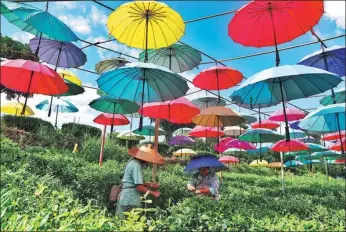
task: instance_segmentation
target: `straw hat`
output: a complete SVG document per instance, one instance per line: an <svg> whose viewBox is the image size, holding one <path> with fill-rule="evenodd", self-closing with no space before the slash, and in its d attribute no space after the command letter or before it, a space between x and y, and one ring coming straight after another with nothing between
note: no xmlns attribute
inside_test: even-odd
<svg viewBox="0 0 346 232"><path fill-rule="evenodd" d="M163 164L164 162L164 158L157 152L156 152L151 144L147 144L147 145L142 146L139 148L133 148L128 150L129 155L137 159L145 161L151 163L159 164Z"/></svg>

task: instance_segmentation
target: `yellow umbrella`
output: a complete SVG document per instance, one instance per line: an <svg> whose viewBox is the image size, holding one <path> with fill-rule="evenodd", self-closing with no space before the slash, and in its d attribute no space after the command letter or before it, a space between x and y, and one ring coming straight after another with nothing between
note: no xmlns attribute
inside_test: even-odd
<svg viewBox="0 0 346 232"><path fill-rule="evenodd" d="M191 149L185 148L181 149L180 149L173 153L174 156L188 156L192 155L197 154L196 152Z"/></svg>
<svg viewBox="0 0 346 232"><path fill-rule="evenodd" d="M20 116L23 108L24 104L15 102L11 102L3 105L1 105L1 113L9 114L13 115ZM26 106L24 114L24 116L31 116L35 114L29 106Z"/></svg>
<svg viewBox="0 0 346 232"><path fill-rule="evenodd" d="M281 162L274 162L270 163L267 165L266 166L266 167L271 168L281 168ZM287 167L284 165L283 163L283 167Z"/></svg>
<svg viewBox="0 0 346 232"><path fill-rule="evenodd" d="M59 70L58 73L62 78L71 82L78 85L78 86L82 86L82 81L72 72L68 70Z"/></svg>
<svg viewBox="0 0 346 232"><path fill-rule="evenodd" d="M264 160L253 160L250 164L250 166L259 167L259 166L263 166L263 167L268 165L268 162Z"/></svg>
<svg viewBox="0 0 346 232"><path fill-rule="evenodd" d="M126 3L117 8L108 18L107 26L110 34L111 34L120 42L132 47L143 49L156 49L164 47L167 47L176 42L184 35L185 29L185 24L181 16L175 11L162 2L150 1L134 1L132 2Z"/></svg>

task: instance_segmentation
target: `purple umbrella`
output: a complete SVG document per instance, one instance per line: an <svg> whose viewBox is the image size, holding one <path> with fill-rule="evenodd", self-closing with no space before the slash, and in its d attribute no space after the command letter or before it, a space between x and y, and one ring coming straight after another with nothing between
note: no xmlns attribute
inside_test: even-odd
<svg viewBox="0 0 346 232"><path fill-rule="evenodd" d="M290 123L290 128L298 130L302 130L303 129L298 126L300 125L298 125L300 121L297 121Z"/></svg>
<svg viewBox="0 0 346 232"><path fill-rule="evenodd" d="M170 140L169 140L168 144L171 145L178 145L180 146L185 145L189 145L194 143L195 141L192 139L186 136L176 136L174 137Z"/></svg>
<svg viewBox="0 0 346 232"><path fill-rule="evenodd" d="M86 56L82 50L73 44L68 42L64 42L53 40L36 37L31 39L29 43L30 48L32 52L35 52L39 45L38 57L42 60L57 67L61 67L68 68L78 67L86 63L87 59Z"/></svg>

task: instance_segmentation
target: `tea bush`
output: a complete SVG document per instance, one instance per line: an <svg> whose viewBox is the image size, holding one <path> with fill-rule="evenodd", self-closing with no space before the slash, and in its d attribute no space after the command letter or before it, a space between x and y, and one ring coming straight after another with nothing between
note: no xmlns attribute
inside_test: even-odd
<svg viewBox="0 0 346 232"><path fill-rule="evenodd" d="M85 137L83 136L97 137L101 136L101 130L98 128L91 126L82 124L72 123L64 123L63 125L62 123L61 131L65 134L71 134L76 137Z"/></svg>
<svg viewBox="0 0 346 232"><path fill-rule="evenodd" d="M36 133L41 127L45 127L49 129L50 130L54 130L54 129L53 125L49 122L38 118L30 117L17 116L9 115L5 115L1 117L3 121L6 126L14 128L19 128L17 129L23 130L27 132L31 132Z"/></svg>

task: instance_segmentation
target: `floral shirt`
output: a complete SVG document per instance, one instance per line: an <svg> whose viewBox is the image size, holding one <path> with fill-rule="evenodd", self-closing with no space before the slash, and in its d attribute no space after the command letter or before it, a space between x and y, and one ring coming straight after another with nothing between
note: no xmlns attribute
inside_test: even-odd
<svg viewBox="0 0 346 232"><path fill-rule="evenodd" d="M197 190L203 188L209 188L210 193L216 198L214 199L219 199L219 181L218 176L214 173L209 173L208 175L204 177L198 174L194 175L192 179L189 181L188 185L194 186Z"/></svg>

